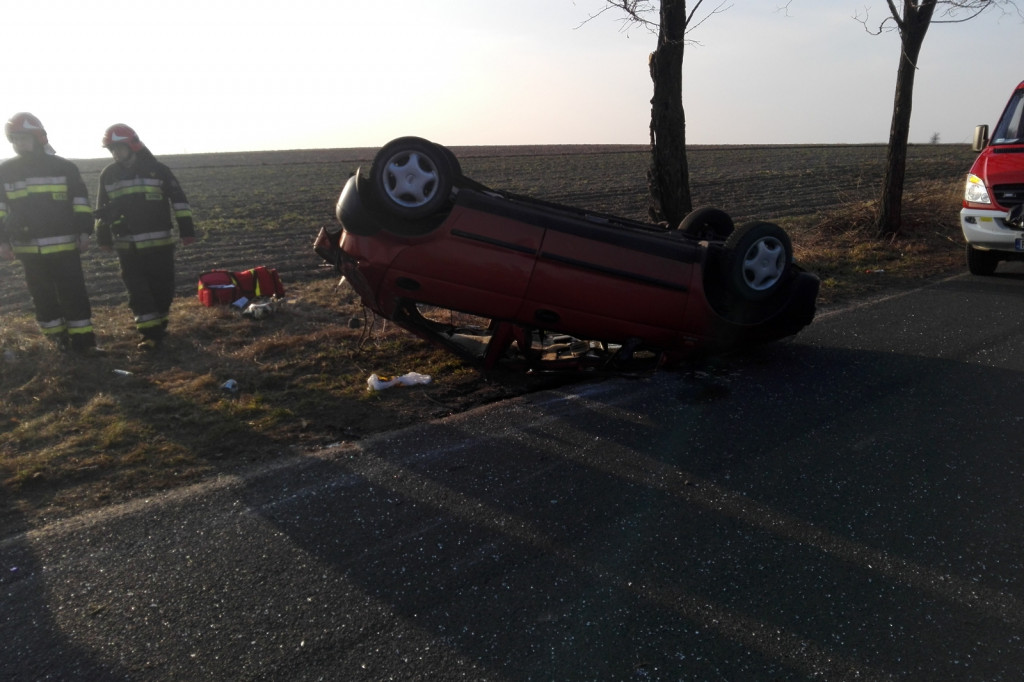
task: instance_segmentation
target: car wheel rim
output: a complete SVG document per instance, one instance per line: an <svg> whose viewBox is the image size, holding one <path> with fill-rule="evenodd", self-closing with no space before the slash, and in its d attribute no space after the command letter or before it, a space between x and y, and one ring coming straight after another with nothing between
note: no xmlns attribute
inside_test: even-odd
<svg viewBox="0 0 1024 682"><path fill-rule="evenodd" d="M781 278L785 269L785 249L781 241L775 238L764 238L754 243L747 251L744 259L742 271L746 285L755 291L764 291L773 287Z"/></svg>
<svg viewBox="0 0 1024 682"><path fill-rule="evenodd" d="M428 157L416 152L409 152L397 156L391 159L386 166L384 184L388 197L397 204L409 208L415 208L425 205L433 198L438 188L439 173Z"/></svg>

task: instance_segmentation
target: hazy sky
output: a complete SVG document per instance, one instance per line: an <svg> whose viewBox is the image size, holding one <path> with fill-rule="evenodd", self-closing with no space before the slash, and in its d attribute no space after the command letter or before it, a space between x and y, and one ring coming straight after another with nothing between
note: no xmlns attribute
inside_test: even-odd
<svg viewBox="0 0 1024 682"><path fill-rule="evenodd" d="M181 0L161 3L108 0L49 0L43 12L37 3L4 3L0 44L5 83L0 95L0 121L21 110L40 117L58 154L72 158L105 157L99 145L104 128L115 122L129 123L156 154L278 149L378 146L400 135L420 135L448 145L642 143L648 140L650 81L646 63L655 36L637 27L625 32L614 11L584 24L604 0ZM887 141L899 47L897 35L870 36L852 16L868 7L875 26L887 10L885 0L791 0L788 12L778 9L786 0L733 0L733 6L698 28L683 62L688 141L693 144L866 143ZM943 142L969 142L975 124L993 123L1014 86L1024 78L1024 26L1019 17L992 12L965 24L933 25L924 43L915 92L911 142L926 142L937 132Z"/></svg>

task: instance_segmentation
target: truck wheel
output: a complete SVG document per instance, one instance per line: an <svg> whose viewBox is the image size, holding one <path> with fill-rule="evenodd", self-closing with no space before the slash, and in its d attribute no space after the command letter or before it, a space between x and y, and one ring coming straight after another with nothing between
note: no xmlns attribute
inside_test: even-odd
<svg viewBox="0 0 1024 682"><path fill-rule="evenodd" d="M998 253L994 251L976 249L972 245L966 244L966 259L969 272L974 275L987 276L994 274L999 261Z"/></svg>
<svg viewBox="0 0 1024 682"><path fill-rule="evenodd" d="M413 220L429 216L442 208L448 200L452 189L453 175L447 154L437 145L418 137L403 137L390 142L377 153L371 165L370 177L374 193L381 206L397 217Z"/></svg>
<svg viewBox="0 0 1024 682"><path fill-rule="evenodd" d="M764 300L776 292L781 285L792 261L792 248L790 239L782 228L770 222L753 222L744 225L733 232L725 242L725 274L729 287L743 298L752 301Z"/></svg>

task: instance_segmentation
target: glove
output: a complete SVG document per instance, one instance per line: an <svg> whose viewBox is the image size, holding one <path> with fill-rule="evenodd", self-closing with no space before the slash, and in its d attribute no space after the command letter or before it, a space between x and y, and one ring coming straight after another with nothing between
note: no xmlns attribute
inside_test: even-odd
<svg viewBox="0 0 1024 682"><path fill-rule="evenodd" d="M89 247L89 234L81 233L78 238L78 248L81 253L88 251Z"/></svg>

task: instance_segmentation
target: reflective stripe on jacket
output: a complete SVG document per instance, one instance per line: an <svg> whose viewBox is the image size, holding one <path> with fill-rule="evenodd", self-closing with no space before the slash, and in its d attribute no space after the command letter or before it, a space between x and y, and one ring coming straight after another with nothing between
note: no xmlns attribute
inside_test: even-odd
<svg viewBox="0 0 1024 682"><path fill-rule="evenodd" d="M98 214L103 217L96 222L97 240L100 245L112 245L119 249L141 248L175 243L172 236L173 221L176 221L180 237L194 237L194 228L191 208L185 195L173 173L145 150L136 153L134 162L129 168L117 163L109 164L101 173L97 200Z"/></svg>
<svg viewBox="0 0 1024 682"><path fill-rule="evenodd" d="M115 237L113 241L114 248L121 251L126 250L147 248L161 246L168 246L174 244L174 237L170 231L159 231L139 234L128 234Z"/></svg>
<svg viewBox="0 0 1024 682"><path fill-rule="evenodd" d="M77 243L78 239L77 235L64 235L62 236L23 240L15 239L11 241L12 249L14 253L21 253L44 254L75 250L78 248Z"/></svg>
<svg viewBox="0 0 1024 682"><path fill-rule="evenodd" d="M75 164L62 158L40 152L11 158L0 164L0 241L27 246L38 246L34 240L93 233L92 215L85 185Z"/></svg>

